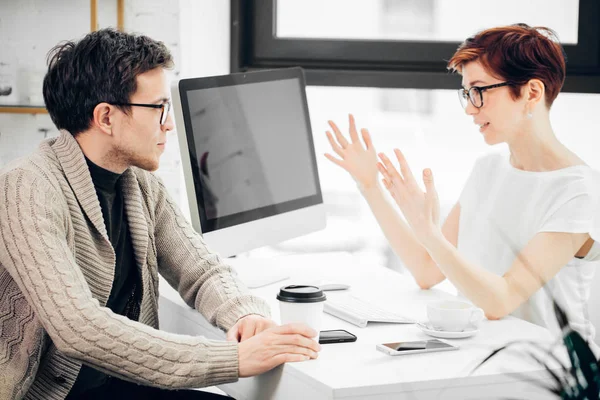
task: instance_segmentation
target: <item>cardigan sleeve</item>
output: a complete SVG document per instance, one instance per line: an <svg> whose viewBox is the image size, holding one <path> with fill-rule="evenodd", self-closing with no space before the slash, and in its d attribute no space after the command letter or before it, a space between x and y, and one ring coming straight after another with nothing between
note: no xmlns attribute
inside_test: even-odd
<svg viewBox="0 0 600 400"><path fill-rule="evenodd" d="M177 290L187 304L200 312L213 324L226 331L241 317L251 314L256 314L266 317L270 316L269 306L264 300L252 295L242 282L238 279L235 271L220 256L209 249L201 236L193 228L170 197L161 180L154 175L148 173L155 205L155 234L159 271L172 287Z"/></svg>

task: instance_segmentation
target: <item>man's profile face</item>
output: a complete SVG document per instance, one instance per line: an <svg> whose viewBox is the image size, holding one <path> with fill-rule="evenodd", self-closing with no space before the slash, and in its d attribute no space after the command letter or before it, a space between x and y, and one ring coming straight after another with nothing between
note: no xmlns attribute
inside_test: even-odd
<svg viewBox="0 0 600 400"><path fill-rule="evenodd" d="M128 165L135 166L148 171L158 170L160 157L165 149L167 132L174 129L173 116L169 113L165 123L161 127L160 122L162 110L158 108L152 108L132 106L129 115L124 115L119 124L115 125L115 145L113 149L114 155ZM152 104L163 104L170 100L169 82L166 72L163 68L156 68L136 76L137 89L130 99L129 103Z"/></svg>

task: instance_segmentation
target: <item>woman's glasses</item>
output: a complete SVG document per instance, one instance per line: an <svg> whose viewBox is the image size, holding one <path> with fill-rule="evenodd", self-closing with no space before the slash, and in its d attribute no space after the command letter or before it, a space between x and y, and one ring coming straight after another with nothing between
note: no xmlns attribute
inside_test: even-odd
<svg viewBox="0 0 600 400"><path fill-rule="evenodd" d="M473 105L475 107L480 109L483 105L483 92L490 89L506 86L512 85L512 82L505 82L486 86L477 87L479 86L474 86L469 89L462 88L458 90L459 98L462 107L466 109L469 100Z"/></svg>

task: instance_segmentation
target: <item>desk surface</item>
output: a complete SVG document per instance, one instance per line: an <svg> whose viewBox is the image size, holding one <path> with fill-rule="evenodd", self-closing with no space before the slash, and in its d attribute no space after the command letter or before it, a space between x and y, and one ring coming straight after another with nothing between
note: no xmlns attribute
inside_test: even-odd
<svg viewBox="0 0 600 400"><path fill-rule="evenodd" d="M375 344L405 340L422 340L431 338L414 325L386 324L371 324L366 328L360 328L325 313L322 329L345 329L357 335L358 340L353 343L323 345L318 359L304 362L287 364L258 377L241 379L236 383L224 385L220 388L237 399L342 399L433 398L504 398L508 397L528 399L552 397L532 384L531 380L549 382L547 372L520 352L501 353L473 375L468 375L474 366L501 345L517 340L533 340L548 347L555 340L546 329L509 316L499 321L483 321L478 334L474 337L447 341L461 347L458 351L398 356L390 356L375 350ZM398 311L410 318L426 320L426 304L431 301L455 297L439 289L420 290L411 278L380 266L371 266L355 263L350 254L332 254L293 256L281 266L289 271L291 279L253 290L253 293L266 299L271 306L274 321L279 321L279 310L275 296L280 286L318 279L338 280L351 284L350 291L327 292L328 297L339 296L349 292L388 309ZM201 335L217 339L225 337L221 331L208 325L199 313L187 307L175 292L162 281L161 286L161 328L173 332Z"/></svg>

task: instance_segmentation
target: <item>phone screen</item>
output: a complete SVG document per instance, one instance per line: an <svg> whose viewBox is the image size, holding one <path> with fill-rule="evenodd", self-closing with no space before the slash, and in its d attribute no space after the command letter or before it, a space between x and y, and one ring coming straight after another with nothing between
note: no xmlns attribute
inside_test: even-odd
<svg viewBox="0 0 600 400"><path fill-rule="evenodd" d="M436 339L424 341L400 342L392 343L388 343L382 344L385 346L395 351L400 351L398 352L423 349L432 349L449 348L453 347L452 345L442 342Z"/></svg>

